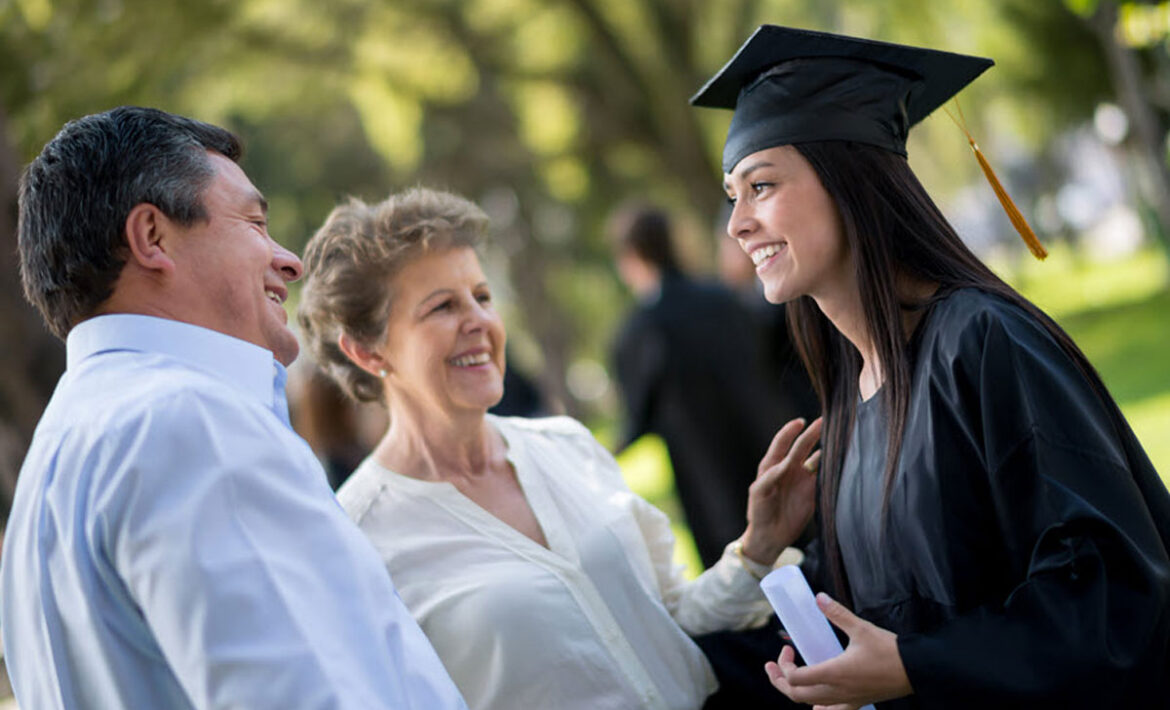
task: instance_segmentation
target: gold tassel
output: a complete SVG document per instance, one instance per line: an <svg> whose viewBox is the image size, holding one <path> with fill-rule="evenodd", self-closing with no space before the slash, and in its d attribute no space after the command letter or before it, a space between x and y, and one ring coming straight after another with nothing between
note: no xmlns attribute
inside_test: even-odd
<svg viewBox="0 0 1170 710"><path fill-rule="evenodd" d="M953 114L944 106L945 111L964 133L987 180L990 184L1011 222L1035 258L1042 260L1046 258L1048 253L1035 234L1019 209L1005 189L968 130L960 106L956 97L955 102L962 121L956 120Z"/></svg>

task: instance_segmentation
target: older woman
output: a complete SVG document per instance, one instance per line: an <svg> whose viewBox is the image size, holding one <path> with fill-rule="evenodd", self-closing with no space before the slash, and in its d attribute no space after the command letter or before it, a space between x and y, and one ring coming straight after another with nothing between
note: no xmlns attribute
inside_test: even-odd
<svg viewBox="0 0 1170 710"><path fill-rule="evenodd" d="M627 489L615 462L580 423L564 417L534 420L494 417L486 411L502 397L505 332L474 249L487 222L474 204L451 194L415 189L370 207L356 200L336 209L307 246L305 286L298 317L317 360L358 400L384 402L391 423L380 443L339 492L341 503L379 550L401 594L472 708L621 708L699 708L717 685L709 663L689 635L762 624L770 612L756 585L784 548L774 543L797 535L778 523L802 526L808 521L778 510L790 491L807 494L815 484L808 460L820 427L793 421L778 434L751 489L745 533L712 569L688 583L671 561L674 542L666 516Z"/></svg>

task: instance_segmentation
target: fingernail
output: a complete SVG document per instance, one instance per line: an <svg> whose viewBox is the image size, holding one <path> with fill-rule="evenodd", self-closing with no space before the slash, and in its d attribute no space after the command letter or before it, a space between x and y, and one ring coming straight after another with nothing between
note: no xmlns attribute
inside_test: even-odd
<svg viewBox="0 0 1170 710"><path fill-rule="evenodd" d="M824 592L819 592L816 596L818 601L824 604L828 604L833 602L832 598Z"/></svg>

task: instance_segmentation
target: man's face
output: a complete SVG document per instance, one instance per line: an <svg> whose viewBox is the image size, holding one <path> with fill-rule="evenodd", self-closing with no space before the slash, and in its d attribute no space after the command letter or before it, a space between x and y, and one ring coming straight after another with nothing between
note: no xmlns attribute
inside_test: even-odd
<svg viewBox="0 0 1170 710"><path fill-rule="evenodd" d="M267 203L239 166L221 154L209 152L209 159L216 172L201 197L208 218L187 227L179 227L173 255L178 275L190 297L190 311L185 311L179 319L233 336L269 350L284 365L290 364L298 355L299 345L287 326L288 316L283 306L288 294L287 284L300 278L303 267L298 257L276 243L267 233Z"/></svg>

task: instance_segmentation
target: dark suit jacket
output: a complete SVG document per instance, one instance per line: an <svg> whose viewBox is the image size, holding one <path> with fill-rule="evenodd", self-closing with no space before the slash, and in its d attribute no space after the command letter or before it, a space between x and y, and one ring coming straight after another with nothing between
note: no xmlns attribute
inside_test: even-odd
<svg viewBox="0 0 1170 710"><path fill-rule="evenodd" d="M695 281L675 272L664 276L659 297L639 304L621 328L613 350L617 377L626 408L622 447L648 432L660 435L667 445L682 506L704 565L709 566L718 559L724 546L744 532L748 488L773 435L787 419L762 357L765 351L757 321L733 292L719 285Z"/></svg>

